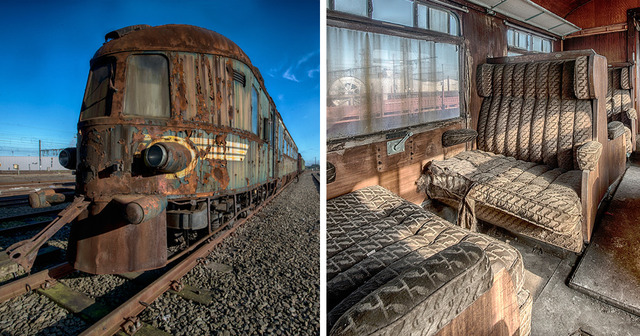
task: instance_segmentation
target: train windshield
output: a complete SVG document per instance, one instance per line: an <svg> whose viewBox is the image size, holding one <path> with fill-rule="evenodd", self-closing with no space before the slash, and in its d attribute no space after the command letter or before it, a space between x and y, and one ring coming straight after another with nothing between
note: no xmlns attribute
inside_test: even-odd
<svg viewBox="0 0 640 336"><path fill-rule="evenodd" d="M112 87L112 76L114 72L114 63L110 62L106 63L102 63L93 67L90 72L89 79L82 106L81 117L82 120L98 117L107 116L110 112L113 92Z"/></svg>
<svg viewBox="0 0 640 336"><path fill-rule="evenodd" d="M170 116L170 109L168 69L168 63L166 58L161 55L133 55L128 58L126 77L127 75L126 84L125 101L123 113L127 115L161 118L166 118Z"/></svg>

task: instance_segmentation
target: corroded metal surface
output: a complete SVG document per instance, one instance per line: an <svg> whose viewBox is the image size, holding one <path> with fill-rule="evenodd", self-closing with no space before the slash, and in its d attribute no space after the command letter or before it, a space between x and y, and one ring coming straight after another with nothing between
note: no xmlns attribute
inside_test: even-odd
<svg viewBox="0 0 640 336"><path fill-rule="evenodd" d="M280 189L253 212L246 217L237 222L228 230L223 231L216 238L204 240L204 244L198 246L198 248L192 253L166 273L149 285L143 290L128 300L126 302L86 330L80 335L112 335L122 328L126 330L130 324L127 321L141 312L152 302L175 284L180 284L179 279L183 276L198 264L200 260L209 254L213 248L234 232L238 227L249 219L265 205L279 194L284 189Z"/></svg>
<svg viewBox="0 0 640 336"><path fill-rule="evenodd" d="M73 203L59 213L57 217L44 229L31 239L18 242L7 248L6 252L13 261L21 265L26 272L30 272L40 247L58 231L65 225L73 220L88 207L89 202L78 196Z"/></svg>

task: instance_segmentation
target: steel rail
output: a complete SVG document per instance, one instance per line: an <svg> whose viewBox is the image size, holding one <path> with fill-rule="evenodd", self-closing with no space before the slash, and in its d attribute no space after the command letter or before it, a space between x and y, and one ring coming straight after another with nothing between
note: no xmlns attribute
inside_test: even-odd
<svg viewBox="0 0 640 336"><path fill-rule="evenodd" d="M172 284L178 283L181 278L192 269L205 257L211 252L213 248L234 232L239 227L252 217L290 185L291 181L260 205L250 214L245 218L238 221L228 230L224 232L219 236L212 239L213 233L207 237L203 245L199 247L191 254L137 294L96 323L84 331L80 336L108 335L112 335L121 329L125 329L127 325L131 326L137 315L139 314L158 297L171 288Z"/></svg>
<svg viewBox="0 0 640 336"><path fill-rule="evenodd" d="M32 290L40 287L47 282L55 280L73 272L74 270L71 264L65 262L48 269L43 270L23 278L15 280L0 287L0 303L4 302L11 299L24 294Z"/></svg>

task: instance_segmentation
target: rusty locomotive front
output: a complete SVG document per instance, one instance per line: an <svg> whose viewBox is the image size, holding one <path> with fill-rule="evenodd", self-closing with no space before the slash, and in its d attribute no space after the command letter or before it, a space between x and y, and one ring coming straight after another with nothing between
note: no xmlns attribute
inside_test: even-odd
<svg viewBox="0 0 640 336"><path fill-rule="evenodd" d="M155 26L139 25L122 28L105 35L106 42L93 57L80 115L77 148L70 148L61 153L60 162L67 168L76 170L76 193L88 204L72 224L67 254L75 269L97 274L139 271L162 267L167 263L167 241L188 241L193 235L203 236L248 214L258 205L289 182L304 168L304 163L271 98L265 88L263 78L244 52L232 41L215 32L188 25Z"/></svg>

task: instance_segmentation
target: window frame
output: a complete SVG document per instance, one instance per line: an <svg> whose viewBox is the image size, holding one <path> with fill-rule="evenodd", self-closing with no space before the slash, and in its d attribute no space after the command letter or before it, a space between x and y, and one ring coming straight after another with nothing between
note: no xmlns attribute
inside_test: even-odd
<svg viewBox="0 0 640 336"><path fill-rule="evenodd" d="M85 108L84 104L85 104L87 98L89 86L92 82L94 74L94 69L106 65L110 65L111 68L110 80L115 86L118 67L120 66L117 58L112 56L106 56L108 57L101 58L92 63L89 70L89 73L85 87L82 100L82 104L79 119L82 122L90 120L94 120L100 118L108 118L114 115L113 105L114 101L114 97L117 91L109 92L106 94L111 96L104 99L110 99L109 104L108 102L109 110L103 115L86 118L85 115L85 111L89 108Z"/></svg>
<svg viewBox="0 0 640 336"><path fill-rule="evenodd" d="M459 37L463 36L462 26L459 14L455 11L436 4L421 0L405 0L411 2L412 2L412 26L408 26L388 21L373 19L374 5L372 0L360 0L362 1L366 1L366 8L367 16L362 16L342 11L336 10L335 2L341 0L327 0L327 15L333 15L337 13L362 18L367 18L372 21L384 23L400 27L411 27L422 30L427 30L430 32ZM445 12L448 14L447 23L447 33L446 33L431 29L429 24L430 18L430 10L432 9ZM418 6L422 6L426 8L426 28L421 28L418 21ZM451 28L450 21L453 16L457 25L457 34L451 34Z"/></svg>
<svg viewBox="0 0 640 336"><path fill-rule="evenodd" d="M507 52L516 53L522 55L544 53L550 53L554 52L553 47L553 42L555 38L545 35L541 33L533 32L521 27L509 24L507 26L505 39L506 39L507 48ZM526 46L527 47L523 48L517 44L512 44L512 39L509 38L510 33L512 33L514 37L513 38L514 41L518 39L516 34L520 35L524 35L526 39ZM541 39L541 50L534 50L532 46L534 37ZM544 45L545 41L549 43L549 51L544 51Z"/></svg>
<svg viewBox="0 0 640 336"><path fill-rule="evenodd" d="M125 91L122 98L122 108L120 112L120 116L127 118L139 118L159 120L166 120L173 119L175 116L173 105L172 92L171 76L172 68L172 63L167 55L163 53L159 52L149 52L143 53L137 52L139 53L132 53L126 56L124 63L124 75ZM160 117L154 116L132 115L125 112L128 92L127 87L127 78L129 63L130 58L134 56L153 56L151 55L159 56L163 57L167 64L167 81L168 99L169 115Z"/></svg>
<svg viewBox="0 0 640 336"><path fill-rule="evenodd" d="M459 116L454 118L432 121L426 123L404 126L397 128L361 134L331 138L327 135L327 144L343 143L348 139L357 141L352 144L360 143L364 144L386 139L386 134L408 130L421 131L447 126L463 122L468 118L469 112L466 107L466 94L470 92L470 86L466 77L468 65L464 56L467 52L467 48L464 42L464 31L460 19L461 14L457 11L448 9L429 3L428 6L455 14L458 23L459 35L451 35L436 31L415 27L417 13L416 9L417 3L425 4L424 1L414 0L414 27L404 26L383 21L374 20L369 17L360 16L334 10L334 1L330 0L327 10L327 17L326 26L331 27L355 30L404 38L452 44L458 46L459 82Z"/></svg>

